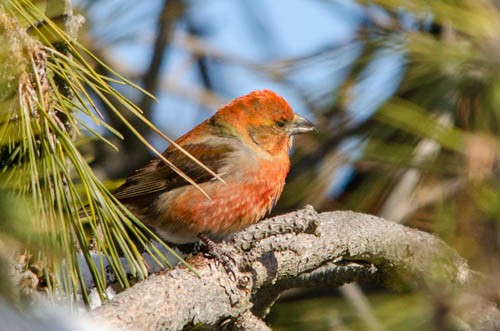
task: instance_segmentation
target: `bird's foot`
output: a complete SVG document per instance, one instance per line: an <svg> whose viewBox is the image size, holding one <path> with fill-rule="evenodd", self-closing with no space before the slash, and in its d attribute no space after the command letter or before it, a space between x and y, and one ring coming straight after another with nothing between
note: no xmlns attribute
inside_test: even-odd
<svg viewBox="0 0 500 331"><path fill-rule="evenodd" d="M223 266L226 272L227 272L231 279L236 280L236 275L235 271L236 265L236 261L231 254L230 250L224 248L220 246L209 238L204 234L199 234L198 236L201 242L206 246L208 255L213 258Z"/></svg>

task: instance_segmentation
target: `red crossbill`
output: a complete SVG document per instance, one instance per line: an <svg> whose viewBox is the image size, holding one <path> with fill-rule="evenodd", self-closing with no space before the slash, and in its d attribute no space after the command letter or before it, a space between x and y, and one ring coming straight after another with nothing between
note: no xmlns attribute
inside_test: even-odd
<svg viewBox="0 0 500 331"><path fill-rule="evenodd" d="M166 241L176 244L196 242L200 236L218 241L245 227L262 219L276 203L281 194L290 165L289 152L294 135L315 129L311 123L294 113L288 103L281 97L269 90L252 92L236 99L221 108L212 116L178 139L175 142L224 179L225 183L215 178L174 146L167 148L163 155L195 181L211 199L207 198L200 190L182 178L160 159L155 159L136 171L126 181L114 194L134 215Z"/></svg>

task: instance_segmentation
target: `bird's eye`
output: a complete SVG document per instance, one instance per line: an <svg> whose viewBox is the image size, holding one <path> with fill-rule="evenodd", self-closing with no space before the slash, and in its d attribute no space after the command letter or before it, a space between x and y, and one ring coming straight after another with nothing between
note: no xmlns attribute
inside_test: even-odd
<svg viewBox="0 0 500 331"><path fill-rule="evenodd" d="M279 121L276 121L276 125L279 127L283 127L285 126L285 122L281 120L277 120Z"/></svg>

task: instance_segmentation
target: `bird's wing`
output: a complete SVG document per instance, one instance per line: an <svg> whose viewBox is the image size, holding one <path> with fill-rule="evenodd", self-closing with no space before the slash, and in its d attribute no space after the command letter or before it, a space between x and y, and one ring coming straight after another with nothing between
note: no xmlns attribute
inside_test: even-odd
<svg viewBox="0 0 500 331"><path fill-rule="evenodd" d="M126 182L113 193L120 200L143 196L159 192L171 190L183 186L190 184L160 159L154 159L127 178ZM227 158L236 149L226 144L217 144L217 146L210 145L206 143L184 144L183 148L217 174L224 165ZM167 150L163 155L198 184L209 181L215 178L199 165L193 161L181 151L175 148Z"/></svg>

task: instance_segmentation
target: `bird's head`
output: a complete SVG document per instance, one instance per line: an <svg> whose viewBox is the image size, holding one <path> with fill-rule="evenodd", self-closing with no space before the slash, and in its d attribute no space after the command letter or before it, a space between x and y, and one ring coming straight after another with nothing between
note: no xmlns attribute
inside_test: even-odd
<svg viewBox="0 0 500 331"><path fill-rule="evenodd" d="M285 152L290 148L293 136L297 134L308 132L314 130L314 126L307 120L294 113L289 104L281 97L272 91L266 90L259 90L235 99L220 109L210 120L211 124L219 127L223 130L233 135L236 135L244 139L247 143L255 145L273 155Z"/></svg>

